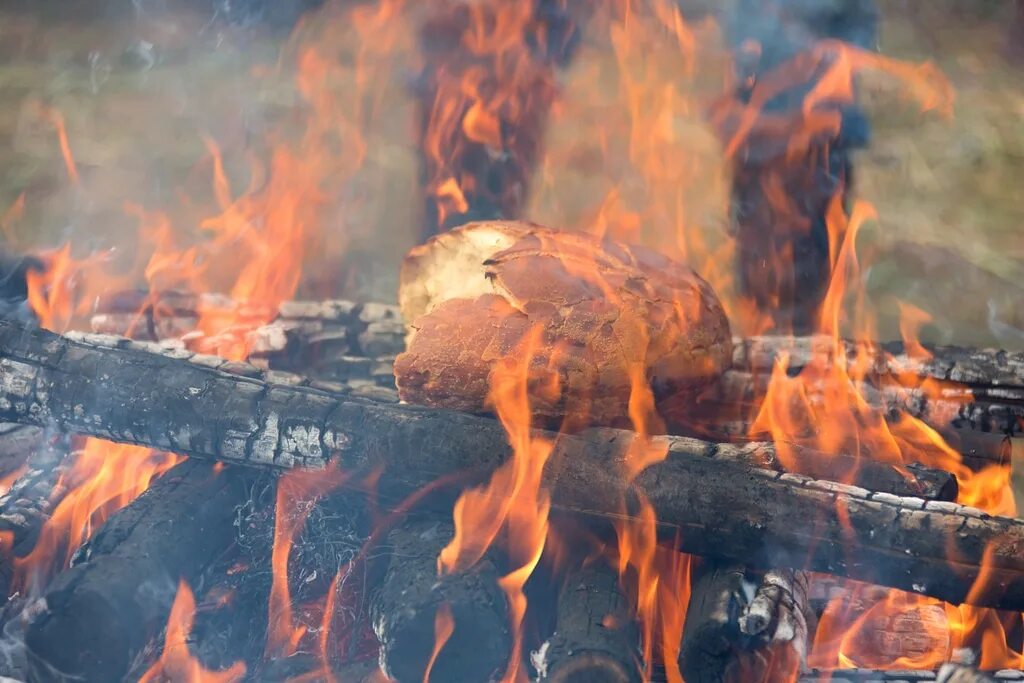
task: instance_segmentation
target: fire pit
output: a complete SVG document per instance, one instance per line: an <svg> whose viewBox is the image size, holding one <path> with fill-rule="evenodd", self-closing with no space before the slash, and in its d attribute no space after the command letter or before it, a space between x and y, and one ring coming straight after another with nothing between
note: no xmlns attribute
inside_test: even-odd
<svg viewBox="0 0 1024 683"><path fill-rule="evenodd" d="M72 239L53 250L14 242L34 198L23 194L0 220L10 240L0 260L0 575L5 591L0 676L17 681L487 682L1024 681L1024 524L1014 504L1014 460L1024 426L1024 350L921 341L930 313L901 301L898 341L878 342L866 233L886 220L852 185L856 149L872 148L864 100L902 92L916 118L951 115L954 88L938 67L879 55L875 3L731 3L714 11L681 1L439 0L423 3L222 3L195 30L206 50L291 30L275 68L293 78L296 107L237 136L201 135L203 161L168 210L119 195L127 257ZM23 115L55 141L65 182L86 208L102 174L75 154L80 142L58 104L34 100ZM124 69L159 80L160 47L146 41L118 68L90 55L90 86L98 93ZM406 160L420 169L415 193L396 191L386 127L392 118L413 123ZM561 125L599 119L601 161L562 157ZM688 194L701 173L731 208L697 229ZM208 9L137 7L139 26L185 26ZM593 183L586 210L548 207L575 172ZM415 206L407 225L388 234L367 199ZM991 298L981 304L1002 341L1019 332ZM677 139L702 135L705 157L673 157ZM590 78L591 98L571 94ZM281 79L266 65L253 78Z"/></svg>

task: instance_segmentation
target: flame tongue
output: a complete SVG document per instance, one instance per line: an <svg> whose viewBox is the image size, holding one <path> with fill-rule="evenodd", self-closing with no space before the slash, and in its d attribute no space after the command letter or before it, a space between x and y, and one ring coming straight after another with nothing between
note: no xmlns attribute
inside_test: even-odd
<svg viewBox="0 0 1024 683"><path fill-rule="evenodd" d="M868 341L855 343L852 358L840 334L846 322L844 304L852 291L856 307L853 330L861 341L874 338L859 282L859 267L854 245L864 221L875 216L871 207L859 202L847 219L836 199L828 213L834 271L820 313L820 336L810 362L791 378L788 372L788 356L782 355L773 368L768 390L750 429L753 435L770 434L785 468L800 472L801 456L794 444L804 445L825 456L840 453L883 461L901 467L913 461L956 473L960 485L959 502L979 507L993 514L1014 514L1008 467L990 467L978 473L963 465L960 455L931 427L906 413L887 418L865 395L874 367ZM1006 634L996 611L965 606L957 607L917 595L850 584L850 591L832 600L819 625L810 659L811 665L827 668L933 669L966 647L978 648L987 668L1020 667L1020 655L1007 646ZM929 357L915 334L927 317L923 312L905 306L902 330L908 354L919 359ZM883 381L892 391L922 390L928 395L937 394L942 388L910 377L887 377ZM975 589L983 590L984 571Z"/></svg>
<svg viewBox="0 0 1024 683"><path fill-rule="evenodd" d="M194 596L188 585L183 580L179 585L177 594L171 609L161 658L139 679L139 683L156 683L164 681L176 683L235 683L242 680L246 671L244 663L238 662L225 671L211 671L204 668L199 661L192 656L188 647L188 637L192 629L196 608Z"/></svg>
<svg viewBox="0 0 1024 683"><path fill-rule="evenodd" d="M544 468L553 450L553 443L533 434L527 384L533 375L531 367L541 339L541 328L532 328L514 354L496 364L493 370L490 398L513 447L513 457L497 470L486 486L464 492L454 508L455 535L451 543L442 550L438 560L439 573L460 572L478 562L502 530L508 539L506 550L512 570L498 581L508 598L513 631L513 643L508 667L503 677L504 682L526 680L528 676L521 670L522 624L527 605L523 587L539 561L546 542L550 501L548 493L541 485Z"/></svg>

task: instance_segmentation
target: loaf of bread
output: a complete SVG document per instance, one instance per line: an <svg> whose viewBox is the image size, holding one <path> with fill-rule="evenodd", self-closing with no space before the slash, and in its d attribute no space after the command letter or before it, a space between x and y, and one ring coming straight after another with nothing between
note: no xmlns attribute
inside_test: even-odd
<svg viewBox="0 0 1024 683"><path fill-rule="evenodd" d="M708 284L689 268L652 250L524 223L495 221L473 223L438 236L407 254L401 274L400 305L409 327L406 352L397 357L395 371L400 398L411 403L469 411L486 411L494 366L503 359L530 353L528 381L531 412L540 418L569 418L577 425L629 424L630 394L639 386L650 386L657 400L690 396L719 376L731 360L731 334L722 306ZM523 342L532 331L533 346L526 350Z"/></svg>

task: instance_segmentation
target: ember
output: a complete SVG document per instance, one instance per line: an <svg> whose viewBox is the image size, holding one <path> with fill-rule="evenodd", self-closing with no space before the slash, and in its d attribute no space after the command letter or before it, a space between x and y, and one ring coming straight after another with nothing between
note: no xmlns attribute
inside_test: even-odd
<svg viewBox="0 0 1024 683"><path fill-rule="evenodd" d="M49 146L68 205L66 240L24 239L40 212L38 188L18 189L0 210L0 581L8 598L0 613L3 680L376 682L492 681L721 683L830 680L1024 681L1024 528L1013 494L1015 449L1024 425L1024 353L929 342L942 312L899 296L892 343L870 278L888 245L872 233L890 219L853 181L877 107L952 126L955 80L930 62L908 63L876 51L881 15L873 2L733 2L715 8L673 0L404 0L217 3L213 17L177 0L157 9L138 2L129 28L140 35L118 60L90 47L87 90L101 101L121 79L160 84L179 55L224 51L247 98L239 116L210 98L191 122L188 170L154 192L111 172L73 107L49 97L26 98L18 128ZM94 226L96 216L124 226L114 240ZM256 56L261 41L274 41L277 61ZM922 205L936 200L918 187L904 190ZM998 320L1000 342L1017 328ZM173 106L192 111L191 93ZM984 315L1003 314L989 298Z"/></svg>

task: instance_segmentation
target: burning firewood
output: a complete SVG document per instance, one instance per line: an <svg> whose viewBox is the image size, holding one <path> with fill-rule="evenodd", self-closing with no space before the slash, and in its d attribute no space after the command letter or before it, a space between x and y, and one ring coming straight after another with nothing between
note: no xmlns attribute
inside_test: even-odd
<svg viewBox="0 0 1024 683"><path fill-rule="evenodd" d="M905 344L856 345L846 341L840 345L852 365L859 359L869 362L868 375L878 393L877 402L890 410L898 407L939 427L946 427L950 422L980 431L1019 432L1024 421L1024 353L998 350L973 349L954 346L908 349ZM821 337L776 337L766 336L741 340L734 347L733 368L740 372L766 376L783 353L788 356L788 371L796 371L813 363L821 367L829 367L834 346L832 340ZM935 389L929 393L922 388L885 386L883 379L912 378L915 383L934 379Z"/></svg>
<svg viewBox="0 0 1024 683"><path fill-rule="evenodd" d="M380 486L400 494L417 489L447 473L490 472L509 457L510 448L500 424L489 418L350 398L309 387L267 383L257 368L175 352L162 356L123 340L105 339L102 347L0 321L0 420L42 424L188 455L268 467L321 466L330 459L351 473L385 467ZM1024 610L1024 521L995 517L952 503L899 497L717 459L705 441L666 438L667 458L641 472L631 485L644 494L664 526L681 528L682 551L747 562L754 558L768 566L804 568L919 592L954 603L970 601L1003 609ZM618 503L631 493L624 482L623 441L634 437L618 430L595 430L579 436L544 436L556 444L544 480L557 509L570 511L597 524L622 512ZM983 573L987 590L970 590ZM98 392L96 378L107 378Z"/></svg>
<svg viewBox="0 0 1024 683"><path fill-rule="evenodd" d="M910 354L899 342L859 348L846 341L847 354L867 354L873 363L868 379L873 381L899 374L919 382L932 379L948 383L943 399L914 388L865 386L861 393L884 413L899 410L932 424L964 457L965 463L977 469L991 462L1006 464L1010 445L1003 433L1018 433L1024 414L1019 395L1024 388L1024 362L1018 353L999 350L952 347L930 347L928 361ZM296 371L322 379L390 387L395 383L391 366L395 353L404 349L404 329L397 307L339 300L317 302L295 301L282 304L275 320L246 333L253 349L250 362L277 370ZM794 372L812 362L832 363L824 349L831 349L831 340L823 337L766 337L734 338L732 366L702 394L695 412L687 412L691 422L697 414L707 432L726 437L749 435L750 422L726 419L740 407L746 415L765 392L773 363L782 351L789 353L789 366ZM237 306L220 297L198 297L163 293L156 297L142 292L128 292L102 298L92 322L93 331L155 342L193 328L203 305ZM194 333L188 336L190 348L202 348L216 340L203 340Z"/></svg>
<svg viewBox="0 0 1024 683"><path fill-rule="evenodd" d="M626 597L620 588L618 575L608 566L595 564L571 572L565 578L558 598L556 631L530 658L540 680L547 683L582 683L587 680L602 683L637 683L640 679L639 652L640 634Z"/></svg>
<svg viewBox="0 0 1024 683"><path fill-rule="evenodd" d="M10 488L0 496L0 551L4 560L0 565L0 582L5 594L9 594L14 572L14 562L30 553L36 545L41 531L51 513L55 502L63 492L59 483L69 466L69 445L66 439L48 437L45 431L37 428L20 428L12 430L9 425L4 434L0 435L0 454L21 458L24 464L7 475L17 477L7 482Z"/></svg>
<svg viewBox="0 0 1024 683"><path fill-rule="evenodd" d="M815 618L808 601L808 581L804 572L789 570L754 572L739 564L705 561L696 569L679 659L683 676L690 683L712 683L772 680L771 676L791 676L803 668L814 630Z"/></svg>
<svg viewBox="0 0 1024 683"><path fill-rule="evenodd" d="M485 559L466 572L438 576L437 557L455 532L452 523L420 520L402 525L389 534L387 542L391 550L391 559L385 576L371 603L373 625L380 641L380 659L383 671L398 683L415 683L429 679L441 681L495 681L507 665L511 644L506 598L498 586L499 570L492 559Z"/></svg>
<svg viewBox="0 0 1024 683"><path fill-rule="evenodd" d="M568 418L575 426L618 423L628 416L631 395L652 386L656 400L677 399L712 382L731 360L731 339L726 315L710 287L690 269L652 251L525 224L492 222L472 224L440 236L411 251L403 265L400 295L403 317L412 324L407 350L396 359L395 372L400 396L409 402L475 412L484 410L494 363L513 354L531 329L543 331L531 365L530 403L533 414L550 418Z"/></svg>
<svg viewBox="0 0 1024 683"><path fill-rule="evenodd" d="M132 660L166 625L179 579L195 584L205 568L232 539L234 533L232 508L245 497L249 477L245 471L227 470L216 474L208 463L190 459L161 478L133 504L116 513L82 551L83 561L59 575L46 592L44 607L30 624L25 637L35 680L53 680L58 674L87 680L117 681L127 672Z"/></svg>

